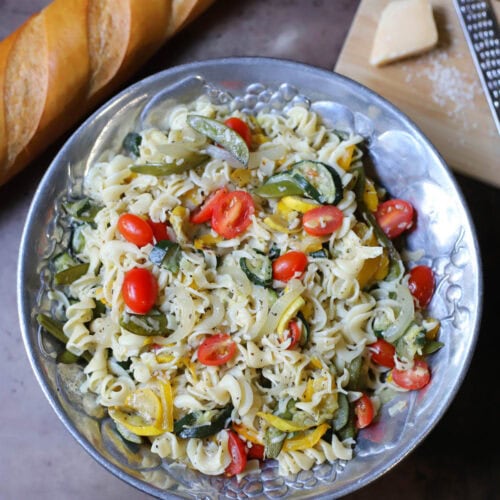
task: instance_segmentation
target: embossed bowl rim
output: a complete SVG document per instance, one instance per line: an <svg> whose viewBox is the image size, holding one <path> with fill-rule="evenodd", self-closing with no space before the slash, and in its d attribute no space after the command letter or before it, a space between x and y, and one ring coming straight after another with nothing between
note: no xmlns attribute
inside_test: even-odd
<svg viewBox="0 0 500 500"><path fill-rule="evenodd" d="M341 87L361 96L389 115L401 129L409 131L430 153L435 160L434 167L451 186L453 193L463 210L464 223L472 239L470 250L475 273L471 301L473 308L473 328L463 347L463 352L454 379L447 382L448 391L432 411L432 417L422 424L410 441L387 460L367 473L344 482L339 489L335 480L328 491L319 495L312 490L306 492L303 498L334 498L348 494L368 484L392 468L414 449L428 434L441 418L456 394L464 378L471 360L478 334L482 304L482 273L478 246L473 223L460 190L450 171L441 156L412 121L390 103L366 87L341 75L296 62L262 57L231 57L187 64L174 67L148 77L122 91L94 113L76 130L57 155L41 181L32 201L23 232L19 256L17 294L20 323L24 343L32 368L45 395L56 413L71 434L94 459L116 476L145 493L162 498L170 498L174 495L130 475L103 457L87 439L79 432L53 392L37 353L38 345L35 339L36 330L33 298L36 294L36 257L37 239L41 230L38 226L37 219L41 207L48 207L48 200L53 200L56 194L52 186L58 176L67 175L65 158L88 128L92 127L99 118L108 114L111 121L110 108L118 109L120 103L124 104L160 81L169 83L188 75L222 74L229 78L237 79L239 74L249 79L247 83L271 80L276 83L287 82L301 89L310 78L325 85L326 89L315 89L320 93L328 93L328 87ZM283 73L296 76L285 79L279 77Z"/></svg>

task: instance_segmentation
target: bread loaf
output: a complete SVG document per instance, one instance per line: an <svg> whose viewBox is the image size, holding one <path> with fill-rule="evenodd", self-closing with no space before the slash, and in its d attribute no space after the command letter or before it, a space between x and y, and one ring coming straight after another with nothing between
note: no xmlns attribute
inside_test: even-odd
<svg viewBox="0 0 500 500"><path fill-rule="evenodd" d="M0 43L0 186L30 162L52 142L111 94L170 37L180 30L210 5L214 0L54 0L49 6L29 19L17 30Z"/></svg>

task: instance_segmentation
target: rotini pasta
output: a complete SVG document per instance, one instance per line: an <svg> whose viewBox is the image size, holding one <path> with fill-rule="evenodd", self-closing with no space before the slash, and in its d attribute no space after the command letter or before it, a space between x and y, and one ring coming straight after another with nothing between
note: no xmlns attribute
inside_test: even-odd
<svg viewBox="0 0 500 500"><path fill-rule="evenodd" d="M395 365L392 379L401 371L408 375L439 324L415 308L401 262L366 206L380 203L376 191L365 191L359 135L344 136L325 126L319 116L304 107L293 107L282 114L261 113L252 118L236 111L228 122L228 108L202 97L190 104L172 105L154 120L161 128L152 127L126 137L123 151L106 153L84 178L85 200L68 200L74 231L70 251L75 260L64 269L65 295L58 291L51 294L58 315L65 314L66 348L76 356L91 356L80 391L95 394L100 405L106 408L124 439L151 443L151 450L164 459L179 461L207 475L243 473L249 447L254 457L278 459L280 475L293 474L321 463L352 459L355 429L368 425L379 405L378 394L395 385L386 369ZM390 342L389 364L376 361L375 346L381 337Z"/></svg>

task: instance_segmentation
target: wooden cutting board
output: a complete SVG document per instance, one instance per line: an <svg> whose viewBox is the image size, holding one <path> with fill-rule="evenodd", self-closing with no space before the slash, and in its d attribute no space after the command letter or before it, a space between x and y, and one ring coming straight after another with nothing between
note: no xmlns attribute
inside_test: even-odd
<svg viewBox="0 0 500 500"><path fill-rule="evenodd" d="M450 167L460 172L493 184L500 187L500 136L497 131L461 27L452 0L431 0L439 34L439 43L437 48L426 54L378 68L369 65L369 58L375 31L382 9L391 0L362 0L336 66L335 71L360 82L389 100L410 117L422 130L443 156ZM498 19L500 19L500 2L494 1L494 6Z"/></svg>

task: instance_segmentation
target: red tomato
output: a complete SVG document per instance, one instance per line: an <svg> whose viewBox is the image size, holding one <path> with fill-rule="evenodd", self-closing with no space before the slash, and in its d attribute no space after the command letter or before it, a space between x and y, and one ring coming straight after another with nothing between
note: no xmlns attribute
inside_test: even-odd
<svg viewBox="0 0 500 500"><path fill-rule="evenodd" d="M125 303L134 313L145 314L154 306L158 292L158 285L155 277L149 270L142 268L133 268L125 274L122 289L122 293Z"/></svg>
<svg viewBox="0 0 500 500"><path fill-rule="evenodd" d="M374 409L373 404L370 398L365 394L364 394L355 402L354 411L356 415L356 428L361 429L366 427L370 425L373 420L374 416Z"/></svg>
<svg viewBox="0 0 500 500"><path fill-rule="evenodd" d="M240 119L235 117L231 117L224 122L226 126L232 129L240 135L243 139L247 145L250 150L252 143L252 137L250 129L248 125L244 121Z"/></svg>
<svg viewBox="0 0 500 500"><path fill-rule="evenodd" d="M400 199L392 199L379 204L378 208L375 214L376 220L384 232L389 238L393 239L412 227L414 214L414 210L411 204L404 200Z"/></svg>
<svg viewBox="0 0 500 500"><path fill-rule="evenodd" d="M148 219L147 222L151 228L153 232L154 237L157 243L158 242L164 240L168 240L169 238L167 230L167 226L165 223L161 222L154 222L150 219Z"/></svg>
<svg viewBox="0 0 500 500"><path fill-rule="evenodd" d="M290 350L294 348L299 342L301 337L302 331L301 327L298 321L296 320L291 320L288 325L289 333L289 338L291 338L291 342L287 350Z"/></svg>
<svg viewBox="0 0 500 500"><path fill-rule="evenodd" d="M253 459L264 460L264 457L265 449L263 445L252 443L252 447L250 448L249 446L247 453L247 458L249 459Z"/></svg>
<svg viewBox="0 0 500 500"><path fill-rule="evenodd" d="M412 368L406 371L395 369L392 370L392 378L395 384L407 390L418 390L423 388L429 383L431 376L429 368L426 362L422 359L416 359Z"/></svg>
<svg viewBox="0 0 500 500"><path fill-rule="evenodd" d="M392 368L395 366L394 356L395 352L395 347L388 342L382 339L378 339L376 342L368 346L372 360L376 363L380 365L385 367Z"/></svg>
<svg viewBox="0 0 500 500"><path fill-rule="evenodd" d="M190 222L197 224L203 223L209 221L212 217L214 207L220 203L220 201L228 192L227 188L223 187L211 193L205 200L203 204L196 208L190 216Z"/></svg>
<svg viewBox="0 0 500 500"><path fill-rule="evenodd" d="M409 289L414 298L418 301L420 307L425 308L429 303L434 292L435 284L432 270L428 266L420 265L414 268L410 271L409 282L408 280Z"/></svg>
<svg viewBox="0 0 500 500"><path fill-rule="evenodd" d="M213 208L211 223L213 229L221 236L227 239L233 238L244 232L251 222L251 217L255 211L255 207L253 199L250 194L244 191L233 191L225 194Z"/></svg>
<svg viewBox="0 0 500 500"><path fill-rule="evenodd" d="M228 447L232 460L228 467L227 467L225 471L226 476L230 477L243 472L246 466L247 462L246 447L244 443L234 431L228 429Z"/></svg>
<svg viewBox="0 0 500 500"><path fill-rule="evenodd" d="M291 251L275 259L272 264L273 270L273 278L282 281L288 281L293 278L298 274L302 275L307 266L308 261L307 256L305 253L298 251Z"/></svg>
<svg viewBox="0 0 500 500"><path fill-rule="evenodd" d="M126 240L140 247L153 242L153 231L147 221L136 215L127 213L120 216L118 220L117 227L120 232Z"/></svg>
<svg viewBox="0 0 500 500"><path fill-rule="evenodd" d="M198 348L198 359L200 363L209 366L216 366L224 364L234 357L237 347L235 342L231 338L229 334L218 334L212 335L204 340Z"/></svg>
<svg viewBox="0 0 500 500"><path fill-rule="evenodd" d="M303 216L303 225L306 232L314 236L322 236L331 234L341 226L343 219L343 212L335 206L327 205L329 206L321 206L307 211Z"/></svg>

